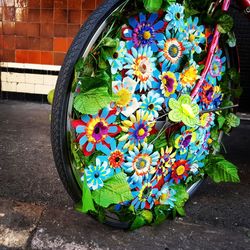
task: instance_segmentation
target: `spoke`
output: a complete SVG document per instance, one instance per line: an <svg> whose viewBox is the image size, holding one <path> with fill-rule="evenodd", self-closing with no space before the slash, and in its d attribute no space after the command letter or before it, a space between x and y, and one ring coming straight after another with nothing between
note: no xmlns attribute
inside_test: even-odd
<svg viewBox="0 0 250 250"><path fill-rule="evenodd" d="M204 110L201 111L200 114L208 113L213 112L224 110L238 107L240 105L237 104L235 105L224 107L214 109Z"/></svg>

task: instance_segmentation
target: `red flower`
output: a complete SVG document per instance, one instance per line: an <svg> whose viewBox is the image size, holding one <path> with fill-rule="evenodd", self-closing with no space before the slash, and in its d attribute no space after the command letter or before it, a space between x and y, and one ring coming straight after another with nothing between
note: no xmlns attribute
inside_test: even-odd
<svg viewBox="0 0 250 250"><path fill-rule="evenodd" d="M177 185L180 181L181 180L186 179L187 175L188 177L188 172L190 169L189 165L186 160L177 160L172 166L172 172L171 177Z"/></svg>

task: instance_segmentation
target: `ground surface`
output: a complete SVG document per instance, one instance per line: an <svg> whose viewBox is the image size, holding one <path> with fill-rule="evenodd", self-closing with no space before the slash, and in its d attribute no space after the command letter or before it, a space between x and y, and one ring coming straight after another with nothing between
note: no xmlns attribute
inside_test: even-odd
<svg viewBox="0 0 250 250"><path fill-rule="evenodd" d="M250 141L250 122L242 122L240 128L236 129L224 142L228 151L227 158L231 160L238 165L241 179L241 184L224 184L216 185L207 180L186 206L187 217L168 221L157 227L145 227L132 232L127 232L111 228L100 224L88 216L75 212L72 208L72 204L59 179L55 169L51 151L49 129L49 123L50 105L7 101L0 101L0 249L109 249L227 249L250 249L250 167L249 163L250 155L249 147Z"/></svg>

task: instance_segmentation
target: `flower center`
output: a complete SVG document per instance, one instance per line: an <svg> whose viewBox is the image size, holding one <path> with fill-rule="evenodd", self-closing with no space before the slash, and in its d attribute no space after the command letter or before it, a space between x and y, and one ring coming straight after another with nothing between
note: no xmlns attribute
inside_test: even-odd
<svg viewBox="0 0 250 250"><path fill-rule="evenodd" d="M168 199L170 197L169 193L165 193L161 195L160 199L164 201Z"/></svg>
<svg viewBox="0 0 250 250"><path fill-rule="evenodd" d="M173 44L169 47L168 53L169 51L169 55L173 58L177 57L179 53L179 49L177 45Z"/></svg>
<svg viewBox="0 0 250 250"><path fill-rule="evenodd" d="M128 106L132 98L132 96L128 89L122 88L124 89L119 90L117 94L117 95L119 98L116 103L117 105L121 107Z"/></svg>
<svg viewBox="0 0 250 250"><path fill-rule="evenodd" d="M104 136L108 133L108 128L102 123L104 122L98 122L95 126L93 130L92 137L97 141L101 140L103 137Z"/></svg>
<svg viewBox="0 0 250 250"><path fill-rule="evenodd" d="M187 135L183 141L182 144L184 147L185 148L188 146L191 140L192 136L191 135Z"/></svg>
<svg viewBox="0 0 250 250"><path fill-rule="evenodd" d="M139 69L142 74L145 74L147 71L147 66L144 61L142 61L139 66Z"/></svg>
<svg viewBox="0 0 250 250"><path fill-rule="evenodd" d="M151 33L149 31L145 31L143 34L143 37L145 40L149 40L151 37Z"/></svg>
<svg viewBox="0 0 250 250"><path fill-rule="evenodd" d="M181 16L181 15L178 11L175 16L177 20L178 19L179 20Z"/></svg>
<svg viewBox="0 0 250 250"><path fill-rule="evenodd" d="M162 82L164 85L165 90L168 92L172 92L174 87L174 79L171 78L166 75L163 79Z"/></svg>
<svg viewBox="0 0 250 250"><path fill-rule="evenodd" d="M122 167L121 166L124 161L124 157L122 152L118 150L117 150L113 152L112 152L109 158L109 162L111 167L116 168Z"/></svg>
<svg viewBox="0 0 250 250"><path fill-rule="evenodd" d="M153 110L154 108L154 104L151 103L148 107L149 110Z"/></svg>
<svg viewBox="0 0 250 250"><path fill-rule="evenodd" d="M189 38L190 42L193 42L195 39L195 35L194 34L190 34Z"/></svg>
<svg viewBox="0 0 250 250"><path fill-rule="evenodd" d="M138 132L139 137L140 136L143 136L145 133L145 131L142 127Z"/></svg>
<svg viewBox="0 0 250 250"><path fill-rule="evenodd" d="M183 175L185 171L185 167L182 165L180 166L176 169L176 172L178 176Z"/></svg>
<svg viewBox="0 0 250 250"><path fill-rule="evenodd" d="M98 172L97 171L94 175L95 178L98 178L100 176Z"/></svg>
<svg viewBox="0 0 250 250"><path fill-rule="evenodd" d="M193 110L191 106L192 105L186 104L181 104L182 110L184 114L191 118L194 118L195 117L195 113L194 115Z"/></svg>
<svg viewBox="0 0 250 250"><path fill-rule="evenodd" d="M116 59L117 59L119 55L118 52L116 52L113 54L113 58Z"/></svg>

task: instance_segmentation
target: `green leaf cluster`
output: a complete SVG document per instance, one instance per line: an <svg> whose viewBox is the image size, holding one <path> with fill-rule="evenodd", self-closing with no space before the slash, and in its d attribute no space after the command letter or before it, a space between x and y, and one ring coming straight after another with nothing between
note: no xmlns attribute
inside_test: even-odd
<svg viewBox="0 0 250 250"><path fill-rule="evenodd" d="M175 185L172 187L176 192L175 199L177 200L174 202L175 206L173 209L173 215L175 218L176 214L179 214L181 216L185 216L185 212L184 207L185 204L189 198L189 195L186 190L185 186L181 185Z"/></svg>
<svg viewBox="0 0 250 250"><path fill-rule="evenodd" d="M126 179L128 177L122 172L120 173L115 175L109 179L104 182L104 186L100 189L92 191L92 197L95 202L99 205L105 208L113 204L118 204L122 202L128 201L132 199L133 199L132 193L131 193L129 185Z"/></svg>
<svg viewBox="0 0 250 250"><path fill-rule="evenodd" d="M143 0L144 7L149 13L150 11L150 13L159 11L161 9L166 10L169 5L176 2L176 0Z"/></svg>
<svg viewBox="0 0 250 250"><path fill-rule="evenodd" d="M131 225L130 229L133 230L137 229L143 226L151 223L153 219L153 213L149 210L143 210L139 212L136 216L132 224Z"/></svg>
<svg viewBox="0 0 250 250"><path fill-rule="evenodd" d="M240 181L237 168L234 164L228 161L221 155L211 155L206 159L205 168L205 172L213 181L217 183L222 182L236 182L236 183Z"/></svg>

